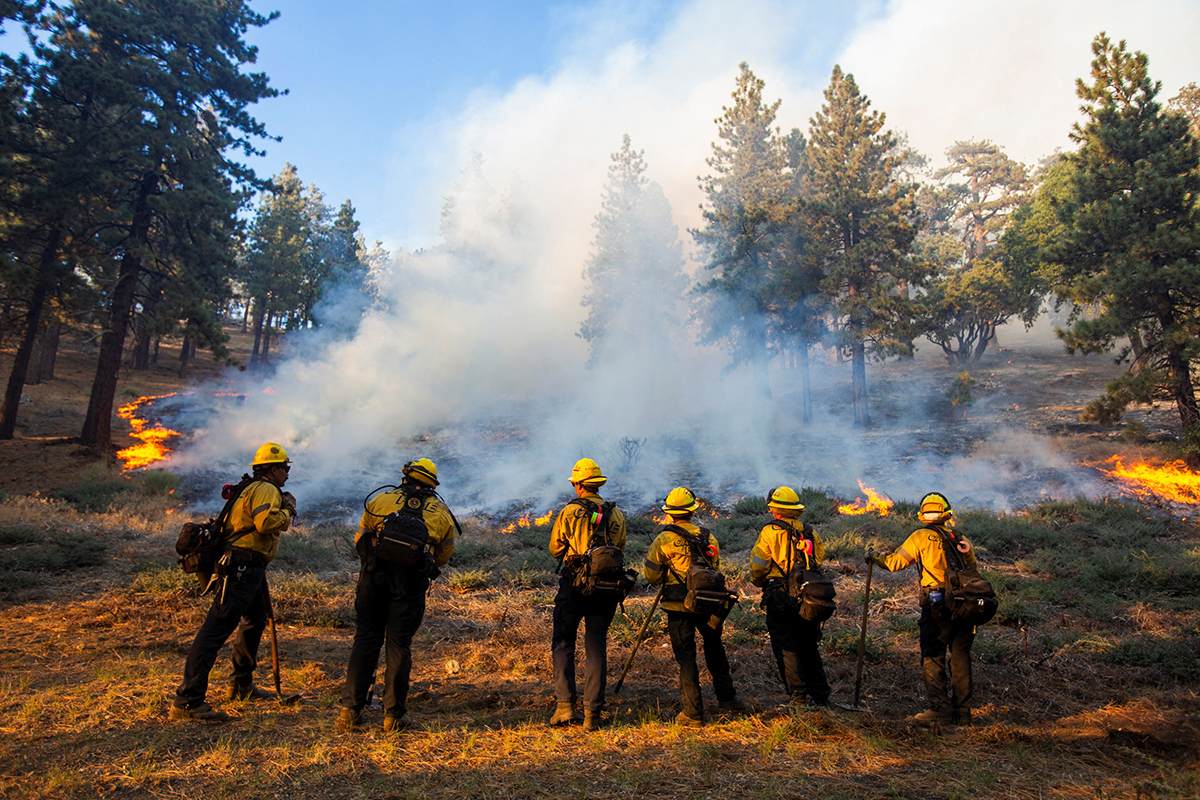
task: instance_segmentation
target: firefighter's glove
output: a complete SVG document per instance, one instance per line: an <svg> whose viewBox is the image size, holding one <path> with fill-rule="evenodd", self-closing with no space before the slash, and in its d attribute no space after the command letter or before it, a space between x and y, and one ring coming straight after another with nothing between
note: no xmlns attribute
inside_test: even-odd
<svg viewBox="0 0 1200 800"><path fill-rule="evenodd" d="M419 573L431 581L435 580L440 576L441 572L440 568L438 567L432 554L426 552L423 564Z"/></svg>
<svg viewBox="0 0 1200 800"><path fill-rule="evenodd" d="M877 551L873 547L869 546L866 551L864 561L868 564L874 564L880 566L884 566L884 562Z"/></svg>
<svg viewBox="0 0 1200 800"><path fill-rule="evenodd" d="M289 492L284 491L282 494L282 498L281 507L293 517L297 517L296 502L295 497Z"/></svg>

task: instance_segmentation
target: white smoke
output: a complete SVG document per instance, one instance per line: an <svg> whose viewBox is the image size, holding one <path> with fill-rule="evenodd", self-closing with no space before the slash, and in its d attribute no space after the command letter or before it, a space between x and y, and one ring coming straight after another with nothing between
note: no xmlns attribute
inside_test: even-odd
<svg viewBox="0 0 1200 800"><path fill-rule="evenodd" d="M543 510L561 498L572 462L585 455L601 461L613 496L644 506L680 482L723 498L783 484L817 486L853 496L860 476L899 500L932 489L987 505L1021 501L1003 486L1043 468L1070 470L1043 440L1015 432L984 460L943 454L923 445L937 380L885 391L875 409L878 429L863 434L850 428L848 364L814 364L818 417L810 427L799 424L799 389L795 373L772 371L775 400L755 400L748 369L725 371L725 353L695 344L693 331L680 328L671 360L628 319L619 324L630 345L598 369L586 370L587 345L575 335L584 316L582 270L591 248L610 155L628 132L671 204L685 250L692 246L686 228L700 226L698 176L706 173L715 126L743 59L766 81L765 99L783 98L780 127L807 129L835 61L855 75L861 89L915 145L935 158L956 139L989 138L1028 161L1063 145L1077 109L1072 82L1087 73L1090 39L1102 29L1151 54L1151 74L1164 79L1169 94L1197 73L1193 35L1200 9L1182 3L1054 3L966 4L924 0L861 4L838 20L820 16L822 4L748 0L734 12L727 3L703 0L684 4L653 41L626 39L623 26L597 27L565 44L562 64L550 77L529 78L502 94L482 93L412 136L411 148L441 176L419 200L424 217L436 220L446 194L454 199L443 242L391 263L380 278L385 304L369 312L351 339L319 331L293 336L273 374L231 373L226 383L247 398L210 416L192 415L192 443L174 459L180 469L240 470L259 442L284 443L296 463L290 486L303 503L333 498L351 501L380 483L396 481L403 461L425 455L438 461L446 499L457 508L496 511L521 503ZM1092 488L1066 476L1061 492L1069 496ZM887 388L886 372L871 366L867 381ZM682 298L662 298L664 308L677 312Z"/></svg>

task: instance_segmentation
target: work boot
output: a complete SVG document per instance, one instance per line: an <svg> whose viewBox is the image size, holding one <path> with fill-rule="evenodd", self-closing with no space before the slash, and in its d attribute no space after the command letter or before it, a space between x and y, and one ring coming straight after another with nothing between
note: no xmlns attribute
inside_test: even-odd
<svg viewBox="0 0 1200 800"><path fill-rule="evenodd" d="M913 716L911 719L916 722L924 724L947 724L952 721L952 717L950 713L945 711L934 709L929 709Z"/></svg>
<svg viewBox="0 0 1200 800"><path fill-rule="evenodd" d="M193 720L215 722L227 722L233 718L224 711L213 709L208 703L202 703L190 709L174 705L170 708L169 719L171 722Z"/></svg>
<svg viewBox="0 0 1200 800"><path fill-rule="evenodd" d="M406 713L399 717L385 716L383 722L383 730L386 732L397 732L402 731L408 728L413 724L414 720L409 714Z"/></svg>
<svg viewBox="0 0 1200 800"><path fill-rule="evenodd" d="M718 709L725 711L733 711L742 712L747 710L746 704L739 698L735 696L735 697L729 700L718 701Z"/></svg>
<svg viewBox="0 0 1200 800"><path fill-rule="evenodd" d="M251 683L247 685L231 684L227 690L226 699L229 701L260 700L273 698L274 694Z"/></svg>
<svg viewBox="0 0 1200 800"><path fill-rule="evenodd" d="M558 701L555 712L551 719L550 724L554 726L561 726L579 722L585 718L579 713L574 702Z"/></svg>
<svg viewBox="0 0 1200 800"><path fill-rule="evenodd" d="M689 727L703 727L705 723L704 719L692 717L681 711L675 718L675 723L682 726Z"/></svg>
<svg viewBox="0 0 1200 800"><path fill-rule="evenodd" d="M361 710L349 707L342 707L339 711L339 715L335 723L335 730L339 732L349 732L359 723L361 716Z"/></svg>
<svg viewBox="0 0 1200 800"><path fill-rule="evenodd" d="M583 728L587 731L597 731L601 727L602 721L602 715L600 711L585 710L583 720Z"/></svg>

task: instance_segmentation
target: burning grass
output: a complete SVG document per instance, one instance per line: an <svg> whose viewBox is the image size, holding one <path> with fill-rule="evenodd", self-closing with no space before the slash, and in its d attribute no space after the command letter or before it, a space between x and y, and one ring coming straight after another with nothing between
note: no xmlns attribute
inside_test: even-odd
<svg viewBox="0 0 1200 800"><path fill-rule="evenodd" d="M301 705L225 703L238 720L227 726L166 723L166 711L187 647L206 610L172 562L175 518L122 509L86 515L61 502L27 499L0 504L0 553L71 535L103 543L102 565L39 571L6 562L31 585L0 595L0 795L23 798L290 796L298 798L403 797L775 797L1172 798L1200 792L1198 670L1200 538L1195 527L1134 503L1048 503L1014 516L965 511L958 525L980 548L983 564L1002 597L1001 615L976 641L978 726L939 734L912 726L905 718L922 708L916 652L915 575L877 573L872 586L864 697L873 714L784 711L756 591L744 580L748 547L766 519L752 502L705 524L717 532L735 586L748 596L726 622L735 682L754 713L720 718L701 731L676 727L677 673L659 614L620 696L611 699L611 725L595 735L545 726L553 706L548 653L553 581L548 524L513 529L473 519L451 565L457 573L487 573L485 584L460 592L445 578L431 590L425 624L416 639L411 707L419 726L400 737L382 734L376 708L361 733L335 734L333 724L353 625L354 559L345 544L350 528L327 524L288 534L271 576L282 650L284 691L304 691ZM831 515L818 526L831 554L841 604L821 644L836 698L849 703L853 691L864 576L859 555L867 543L892 548L916 525L909 506L883 517ZM652 602L643 586L615 619L610 642L611 685ZM655 529L652 520L630 516L630 549L645 548ZM218 698L229 673L224 656L214 672L212 697ZM258 680L269 686L269 656Z"/></svg>

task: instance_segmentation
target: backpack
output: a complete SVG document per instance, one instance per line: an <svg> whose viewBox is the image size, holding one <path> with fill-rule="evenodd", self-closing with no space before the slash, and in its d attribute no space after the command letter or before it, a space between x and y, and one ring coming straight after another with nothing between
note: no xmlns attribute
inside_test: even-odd
<svg viewBox="0 0 1200 800"><path fill-rule="evenodd" d="M611 543L609 530L616 503L608 501L599 505L585 498L576 498L567 503L579 505L590 514L591 533L589 538L587 551L573 559L572 587L583 595L612 596L622 601L633 586L636 573L626 570L623 551Z"/></svg>
<svg viewBox="0 0 1200 800"><path fill-rule="evenodd" d="M771 524L786 531L796 551L803 553L803 560L793 558L786 577L787 593L791 605L801 617L811 622L820 623L830 618L836 610L836 591L833 583L814 562L811 552L815 544L813 539L807 532L812 529L802 523L799 531L792 525L776 521Z"/></svg>
<svg viewBox="0 0 1200 800"><path fill-rule="evenodd" d="M945 620L972 626L984 625L994 617L998 609L998 602L993 588L989 582L981 576L976 567L967 567L958 548L965 542L959 534L939 528L929 528L939 534L948 567L942 587L943 597L942 603L932 603L933 612Z"/></svg>
<svg viewBox="0 0 1200 800"><path fill-rule="evenodd" d="M726 589L725 576L713 567L705 545L709 532L701 527L701 539L693 536L681 526L670 524L663 528L681 536L689 548L691 559L686 576L680 576L672 570L680 582L670 598L664 589L664 598L682 600L686 612L713 614L723 619L732 608L737 596Z"/></svg>
<svg viewBox="0 0 1200 800"><path fill-rule="evenodd" d="M226 502L218 516L202 523L190 522L184 523L175 546L180 567L186 574L196 574L201 585L208 586L218 560L229 542L235 539L225 539L222 532L236 501L251 484L265 479L244 474L237 485L227 484L221 492Z"/></svg>
<svg viewBox="0 0 1200 800"><path fill-rule="evenodd" d="M373 535L364 535L360 540L361 553L369 569L373 568L377 559L401 566L427 571L431 569L427 550L429 535L423 512L429 498L436 496L436 491L406 484L402 489L404 498L403 506L390 514L384 515L376 514L367 508L367 502L381 489L394 489L402 487L384 486L371 492L364 500L364 511L369 515L383 518L381 530Z"/></svg>

